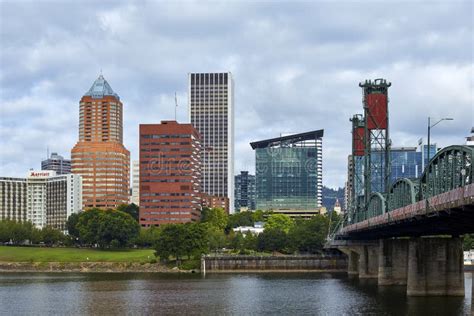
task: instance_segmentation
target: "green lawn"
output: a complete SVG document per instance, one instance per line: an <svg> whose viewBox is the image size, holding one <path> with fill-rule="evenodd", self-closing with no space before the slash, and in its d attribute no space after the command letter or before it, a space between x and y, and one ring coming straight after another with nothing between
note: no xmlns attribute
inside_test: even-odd
<svg viewBox="0 0 474 316"><path fill-rule="evenodd" d="M111 250L84 249L70 248L57 248L35 247L20 247L0 246L0 261L7 262L84 262L88 261L93 262L148 262L152 259L154 259L154 250L150 249Z"/></svg>

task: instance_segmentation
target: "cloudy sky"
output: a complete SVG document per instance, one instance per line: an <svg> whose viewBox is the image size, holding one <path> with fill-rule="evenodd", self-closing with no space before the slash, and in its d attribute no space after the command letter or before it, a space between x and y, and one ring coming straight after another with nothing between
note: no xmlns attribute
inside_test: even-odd
<svg viewBox="0 0 474 316"><path fill-rule="evenodd" d="M454 122L444 122L433 129L432 138L440 146L463 143L474 123L474 7L472 1L307 1L303 2L263 1L229 1L221 2L189 1L87 1L2 0L0 7L0 176L24 176L29 168L39 168L47 148L68 157L78 137L78 102L101 71L124 104L124 142L135 160L138 155L138 124L159 122L174 117L174 92L179 96L178 121L187 122L187 72L231 71L235 81L235 135L236 173L242 170L254 170L254 154L248 142L275 137L282 133L324 129L324 184L331 187L343 186L346 174L346 160L350 150L350 116L362 112L360 81L383 77L393 82L389 92L390 129L393 146L415 146L420 136L426 139L427 117L454 117Z"/></svg>

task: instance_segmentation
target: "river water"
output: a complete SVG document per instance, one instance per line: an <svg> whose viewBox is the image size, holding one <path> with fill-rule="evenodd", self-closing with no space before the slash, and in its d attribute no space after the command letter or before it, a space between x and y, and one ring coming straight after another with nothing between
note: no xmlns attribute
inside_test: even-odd
<svg viewBox="0 0 474 316"><path fill-rule="evenodd" d="M405 297L405 286L378 287L375 280L365 281L350 279L344 274L315 273L247 274L209 274L205 276L193 274L145 274L123 273L119 274L67 273L38 273L26 274L0 273L0 315L23 315L27 314L44 315L151 315L308 315L471 315L471 303L472 273L465 273L466 296L458 298L437 297L433 298L423 298Z"/></svg>

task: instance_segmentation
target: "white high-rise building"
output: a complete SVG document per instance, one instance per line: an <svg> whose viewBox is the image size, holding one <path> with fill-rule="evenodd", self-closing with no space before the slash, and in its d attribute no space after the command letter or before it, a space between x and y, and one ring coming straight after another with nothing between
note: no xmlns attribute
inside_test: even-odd
<svg viewBox="0 0 474 316"><path fill-rule="evenodd" d="M30 171L26 178L26 196L27 194L26 220L30 221L38 228L42 228L48 226L64 231L66 230L66 223L67 219L71 214L80 212L82 204L82 179L80 175L71 174L61 175L56 175L56 171L44 170L42 171Z"/></svg>
<svg viewBox="0 0 474 316"><path fill-rule="evenodd" d="M134 160L133 162L132 160L132 189L130 203L133 203L138 206L139 204L140 197L139 196L139 188L140 184L139 179L139 162L138 160Z"/></svg>
<svg viewBox="0 0 474 316"><path fill-rule="evenodd" d="M26 179L24 178L0 177L0 220L10 219L11 220L22 221L26 221L27 207L27 196L26 192L27 188L26 183Z"/></svg>
<svg viewBox="0 0 474 316"><path fill-rule="evenodd" d="M190 122L197 129L201 135L203 140L203 177L202 181L204 193L210 196L229 198L229 212L234 213L234 95L234 85L232 75L229 71L225 73L191 73L188 75L189 85L189 92L188 103Z"/></svg>

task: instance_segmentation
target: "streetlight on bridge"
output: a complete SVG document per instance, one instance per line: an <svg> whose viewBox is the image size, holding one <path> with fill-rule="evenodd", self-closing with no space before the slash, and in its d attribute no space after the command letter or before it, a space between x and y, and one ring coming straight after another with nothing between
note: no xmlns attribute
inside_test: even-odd
<svg viewBox="0 0 474 316"><path fill-rule="evenodd" d="M455 119L451 118L444 118L440 119L433 124L431 124L431 117L428 117L428 138L427 142L428 146L428 152L427 156L428 158L428 162L429 162L431 158L431 154L430 153L431 151L430 136L431 129L438 124L443 121L451 121Z"/></svg>

